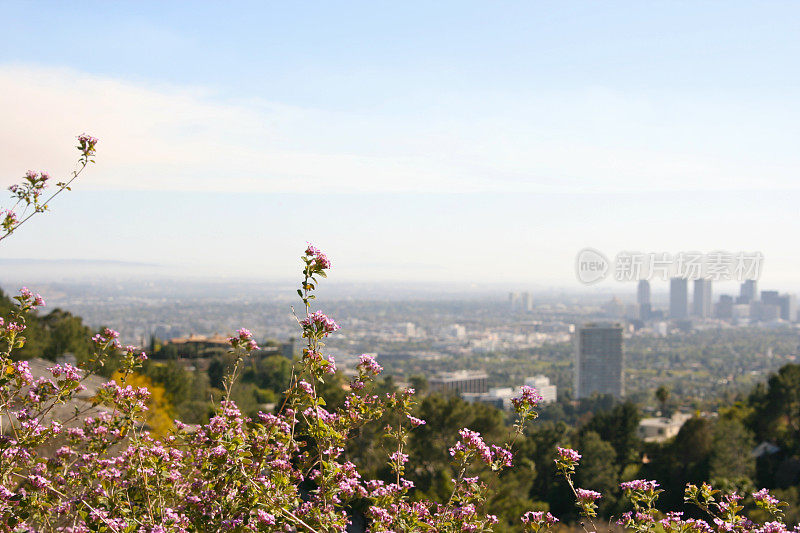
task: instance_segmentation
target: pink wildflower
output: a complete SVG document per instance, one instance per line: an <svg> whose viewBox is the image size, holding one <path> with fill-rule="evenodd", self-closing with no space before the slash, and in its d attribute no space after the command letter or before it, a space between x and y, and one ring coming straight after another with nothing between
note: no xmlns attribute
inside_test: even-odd
<svg viewBox="0 0 800 533"><path fill-rule="evenodd" d="M362 354L360 357L360 362L358 367L364 371L372 374L377 375L381 373L383 369L376 361L372 355L366 354Z"/></svg>
<svg viewBox="0 0 800 533"><path fill-rule="evenodd" d="M592 503L598 499L600 499L602 495L598 492L586 489L578 488L576 491L579 503Z"/></svg>
<svg viewBox="0 0 800 533"><path fill-rule="evenodd" d="M318 334L321 333L323 337L340 329L340 326L333 320L320 311L316 311L310 314L299 323L306 329Z"/></svg>
<svg viewBox="0 0 800 533"><path fill-rule="evenodd" d="M542 398L538 391L534 388L526 386L521 386L521 397L512 399L511 401L516 411L519 411L524 408L528 408L535 407L538 403L542 401Z"/></svg>

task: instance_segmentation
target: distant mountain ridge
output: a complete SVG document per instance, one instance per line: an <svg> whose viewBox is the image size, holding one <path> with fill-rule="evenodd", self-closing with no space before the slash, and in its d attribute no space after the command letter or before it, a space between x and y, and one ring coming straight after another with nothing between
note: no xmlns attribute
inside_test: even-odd
<svg viewBox="0 0 800 533"><path fill-rule="evenodd" d="M29 264L34 265L53 265L62 264L77 265L95 265L99 266L104 265L153 267L159 267L163 265L156 263L139 262L104 259L48 259L26 258L0 258L0 265L7 264L16 266Z"/></svg>

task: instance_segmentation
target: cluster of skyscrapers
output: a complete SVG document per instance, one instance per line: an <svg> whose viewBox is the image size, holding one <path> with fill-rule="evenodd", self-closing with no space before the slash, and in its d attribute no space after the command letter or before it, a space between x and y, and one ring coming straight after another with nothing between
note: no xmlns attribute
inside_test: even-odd
<svg viewBox="0 0 800 533"><path fill-rule="evenodd" d="M740 295L735 298L729 295L721 295L715 307L712 302L712 285L710 280L699 279L693 281L693 299L690 313L688 294L688 280L684 278L672 278L670 282L669 319L684 320L691 317L708 318L712 317L740 322L747 321L758 321L767 322L780 319L791 323L797 320L796 297L792 294L781 294L777 291L761 291L759 298L757 280L747 280L740 285ZM638 292L640 310L645 306L650 309L649 297L644 305L641 297L645 292L649 295L649 282L641 280Z"/></svg>
<svg viewBox="0 0 800 533"><path fill-rule="evenodd" d="M669 317L678 320L686 319L692 316L700 318L707 318L712 316L712 284L711 280L701 279L692 280L693 288L693 296L691 308L690 308L688 295L689 281L685 278L670 278L670 285ZM649 281L643 280L640 284L643 282L649 285Z"/></svg>
<svg viewBox="0 0 800 533"><path fill-rule="evenodd" d="M528 292L511 292L509 295L509 304L512 311L524 311L529 312L533 310L533 300L532 295Z"/></svg>
<svg viewBox="0 0 800 533"><path fill-rule="evenodd" d="M651 286L648 280L639 281L637 289L637 312L639 321L657 321L668 318L691 328L691 320L715 318L729 321L736 324L778 321L794 322L798 320L796 300L794 294L782 294L777 291L758 291L757 280L746 280L741 284L739 296L721 295L715 306L713 302L712 281L704 279L671 278L670 283L668 316L661 310L654 310L651 301ZM624 396L624 380L623 325L614 323L589 323L577 328L575 335L575 360L574 389L577 400L596 394L610 394L616 397ZM607 308L607 314L620 317L623 311L621 302L613 298L612 303L618 303L621 309Z"/></svg>

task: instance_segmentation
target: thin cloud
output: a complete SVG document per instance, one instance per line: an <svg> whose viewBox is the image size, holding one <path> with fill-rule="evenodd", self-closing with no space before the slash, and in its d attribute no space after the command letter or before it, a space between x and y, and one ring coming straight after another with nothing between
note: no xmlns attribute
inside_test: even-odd
<svg viewBox="0 0 800 533"><path fill-rule="evenodd" d="M31 167L62 176L75 153L70 144L80 128L101 138L97 167L80 184L89 189L277 192L601 192L752 188L798 188L793 174L799 157L780 143L797 130L783 131L773 115L781 106L731 117L726 109L736 104L719 100L716 107L704 107L704 102L661 102L591 89L571 94L511 95L491 101L475 95L454 96L455 104L437 114L406 112L352 113L294 107L242 96L239 100L224 99L203 88L170 86L108 78L67 69L7 64L0 69L0 185L9 185ZM758 132L758 150L747 153L749 128Z"/></svg>

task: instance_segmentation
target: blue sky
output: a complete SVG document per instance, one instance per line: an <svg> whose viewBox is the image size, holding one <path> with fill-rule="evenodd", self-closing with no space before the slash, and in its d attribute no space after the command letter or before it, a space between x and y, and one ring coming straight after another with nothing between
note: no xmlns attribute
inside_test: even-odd
<svg viewBox="0 0 800 533"><path fill-rule="evenodd" d="M613 256L617 251L760 250L765 256L764 282L800 288L796 247L800 121L797 21L800 5L790 2L473 2L254 3L147 2L125 3L4 2L0 57L0 186L12 183L29 168L64 174L70 168L72 136L86 129L101 138L97 164L51 212L4 243L0 258L106 258L164 264L186 273L285 279L292 276L298 251L307 239L330 251L341 279L482 282L575 286L573 263L577 250L590 245Z"/></svg>

